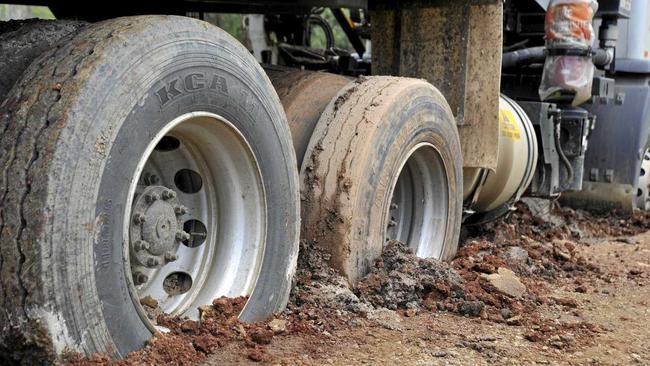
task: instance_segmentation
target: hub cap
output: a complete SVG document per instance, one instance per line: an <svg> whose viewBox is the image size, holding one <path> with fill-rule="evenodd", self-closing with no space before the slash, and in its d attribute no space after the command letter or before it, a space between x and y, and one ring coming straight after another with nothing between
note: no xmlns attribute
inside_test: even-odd
<svg viewBox="0 0 650 366"><path fill-rule="evenodd" d="M190 113L173 120L156 136L141 158L131 189L124 251L130 280L131 295L141 316L153 331L154 325L140 303L155 303L159 309L166 313L194 318L198 316L198 306L211 303L213 299L222 296L232 297L250 295L257 279L263 258L267 210L262 178L254 153L238 129L222 117L207 113Z"/></svg>
<svg viewBox="0 0 650 366"><path fill-rule="evenodd" d="M430 144L424 143L416 146L410 151L402 165L399 175L393 185L391 202L387 215L386 222L385 241L397 240L407 244L417 256L439 258L442 254L446 234L449 198L449 188L446 176L444 163L438 151Z"/></svg>

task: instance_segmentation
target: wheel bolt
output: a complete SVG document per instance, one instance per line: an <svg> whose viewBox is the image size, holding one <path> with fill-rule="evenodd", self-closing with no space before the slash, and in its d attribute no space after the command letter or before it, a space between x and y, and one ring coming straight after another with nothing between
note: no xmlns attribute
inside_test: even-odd
<svg viewBox="0 0 650 366"><path fill-rule="evenodd" d="M176 192L172 191L174 190L167 189L162 192L162 199L165 200L174 199L176 196Z"/></svg>
<svg viewBox="0 0 650 366"><path fill-rule="evenodd" d="M174 253L170 252L166 252L164 258L167 263L172 262L178 259L177 255Z"/></svg>
<svg viewBox="0 0 650 366"><path fill-rule="evenodd" d="M154 193L153 193L145 195L145 198L148 203L152 203L156 201L160 198L158 194Z"/></svg>
<svg viewBox="0 0 650 366"><path fill-rule="evenodd" d="M138 213L133 216L133 220L136 224L140 224L145 222L146 220L145 215Z"/></svg>
<svg viewBox="0 0 650 366"><path fill-rule="evenodd" d="M399 206L395 203L393 203L390 205L390 209L397 209L398 207Z"/></svg>
<svg viewBox="0 0 650 366"><path fill-rule="evenodd" d="M390 220L388 224L389 227L393 227L397 225L397 222L393 220Z"/></svg>
<svg viewBox="0 0 650 366"><path fill-rule="evenodd" d="M133 278L135 285L140 285L145 283L149 280L148 276L140 272L136 272L133 276Z"/></svg>
<svg viewBox="0 0 650 366"><path fill-rule="evenodd" d="M154 267L158 266L160 262L159 261L157 258L151 257L149 259L148 257L147 263L146 263L148 267Z"/></svg>
<svg viewBox="0 0 650 366"><path fill-rule="evenodd" d="M176 215L183 215L187 213L187 208L183 206L176 206L174 209Z"/></svg>
<svg viewBox="0 0 650 366"><path fill-rule="evenodd" d="M176 234L176 240L181 241L185 241L190 239L190 234L184 231L178 231Z"/></svg>
<svg viewBox="0 0 650 366"><path fill-rule="evenodd" d="M146 241L142 240L139 240L134 243L134 249L137 251L147 250L149 249L149 245Z"/></svg>
<svg viewBox="0 0 650 366"><path fill-rule="evenodd" d="M147 176L145 180L148 185L154 185L158 183L159 182L159 178L154 174L151 174Z"/></svg>

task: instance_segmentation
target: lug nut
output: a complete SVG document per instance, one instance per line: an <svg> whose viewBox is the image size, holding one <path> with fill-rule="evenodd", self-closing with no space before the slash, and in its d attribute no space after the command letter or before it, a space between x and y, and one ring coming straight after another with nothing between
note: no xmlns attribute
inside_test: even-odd
<svg viewBox="0 0 650 366"><path fill-rule="evenodd" d="M145 215L138 213L133 216L133 220L136 224L140 224L145 222L146 220Z"/></svg>
<svg viewBox="0 0 650 366"><path fill-rule="evenodd" d="M187 213L187 208L183 206L176 206L174 209L176 215L183 215Z"/></svg>
<svg viewBox="0 0 650 366"><path fill-rule="evenodd" d="M151 257L149 259L148 257L147 263L146 263L148 267L154 267L158 266L160 262L159 261L157 258Z"/></svg>
<svg viewBox="0 0 650 366"><path fill-rule="evenodd" d="M142 240L139 240L134 243L134 249L137 251L147 250L149 249L149 245L146 241Z"/></svg>
<svg viewBox="0 0 650 366"><path fill-rule="evenodd" d="M190 234L184 231L178 231L176 234L176 240L181 241L185 241L190 239Z"/></svg>
<svg viewBox="0 0 650 366"><path fill-rule="evenodd" d="M162 192L162 199L165 200L174 199L176 196L176 192L172 191L174 190L167 189Z"/></svg>
<svg viewBox="0 0 650 366"><path fill-rule="evenodd" d="M156 201L160 198L158 194L154 193L153 193L145 195L145 198L148 203L152 203Z"/></svg>
<svg viewBox="0 0 650 366"><path fill-rule="evenodd" d="M149 174L145 179L147 184L150 185L154 185L158 183L159 182L159 178L154 174Z"/></svg>
<svg viewBox="0 0 650 366"><path fill-rule="evenodd" d="M171 252L166 252L164 258L167 263L172 262L177 260L178 258L176 254Z"/></svg>
<svg viewBox="0 0 650 366"><path fill-rule="evenodd" d="M393 203L390 205L390 209L397 209L398 207L399 206L395 203Z"/></svg>
<svg viewBox="0 0 650 366"><path fill-rule="evenodd" d="M140 272L136 272L133 276L134 284L136 285L140 285L145 283L149 280L148 276Z"/></svg>
<svg viewBox="0 0 650 366"><path fill-rule="evenodd" d="M397 225L397 222L393 220L390 220L388 224L389 227L393 227Z"/></svg>

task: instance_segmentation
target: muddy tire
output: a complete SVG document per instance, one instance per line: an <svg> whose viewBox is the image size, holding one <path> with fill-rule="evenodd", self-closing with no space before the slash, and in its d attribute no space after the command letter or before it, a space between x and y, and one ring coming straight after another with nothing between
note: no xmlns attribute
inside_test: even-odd
<svg viewBox="0 0 650 366"><path fill-rule="evenodd" d="M327 106L336 94L352 80L340 75L327 73L292 69L282 69L269 66L265 70L277 92L285 111L290 128L298 165L301 165L310 139L317 122Z"/></svg>
<svg viewBox="0 0 650 366"><path fill-rule="evenodd" d="M133 268L134 253L150 252L153 257L155 248L132 248L133 233L142 233L154 210L160 218L153 244L191 250L193 240L168 230L183 224L182 218L197 213L170 206L202 188L217 193L231 189L232 195L220 195L221 201L231 202L232 212L204 209L204 217L215 217L224 232L205 235L227 245L230 239L247 245L252 243L262 257L249 272L250 293L241 293L231 287L214 295L250 296L240 316L244 321L260 320L285 308L297 259L299 227L299 179L285 114L267 76L247 50L225 32L204 22L184 17L147 16L114 19L88 26L68 41L43 54L21 77L0 111L0 319L0 354L6 359L39 362L55 358L66 348L84 353L105 352L118 357L143 346L154 330L141 306ZM182 145L188 143L187 157L197 150L207 159L195 163L197 170L215 165L222 174L213 173L197 185L195 177L163 179L159 185L173 186L178 196L159 186L145 188L162 190L160 194L138 194L142 180L154 181L140 174L149 156L175 148L164 133L172 134ZM230 147L247 158L245 174L260 180L242 186L236 179L217 181L240 165L224 160ZM233 233L230 225L248 224L256 236L248 240L247 232ZM133 215L141 200L146 210L138 227ZM166 267L150 259L149 274ZM203 291L198 296L208 303L212 301ZM166 251L164 262L177 260ZM236 277L247 268L241 267L229 277ZM163 158L160 169L172 164ZM246 247L222 251L227 254ZM247 212L257 213L250 221ZM211 135L224 140L210 141ZM246 207L237 202L253 202Z"/></svg>
<svg viewBox="0 0 650 366"><path fill-rule="evenodd" d="M302 240L331 253L331 263L353 283L366 273L376 258L381 254L384 243L391 239L405 241L418 256L450 259L456 254L461 221L462 199L462 160L458 134L453 116L443 96L430 84L421 80L390 77L371 77L361 79L343 88L326 109L313 132L301 170L303 204L302 209Z"/></svg>
<svg viewBox="0 0 650 366"><path fill-rule="evenodd" d="M64 37L76 32L88 23L77 21L58 21L31 19L27 20L14 20L0 23L0 55L4 55L0 59L0 104L4 99L7 93L29 65L39 56Z"/></svg>

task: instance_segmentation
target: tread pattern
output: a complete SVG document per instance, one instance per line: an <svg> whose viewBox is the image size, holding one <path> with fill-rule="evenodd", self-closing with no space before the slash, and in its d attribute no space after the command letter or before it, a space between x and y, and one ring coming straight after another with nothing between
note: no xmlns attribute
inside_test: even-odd
<svg viewBox="0 0 650 366"><path fill-rule="evenodd" d="M353 283L357 280L380 254L381 248L362 230L373 226L371 212L358 212L368 196L361 197L359 192L365 189L367 183L364 176L375 162L371 157L375 148L376 138L387 132L391 125L386 117L400 109L404 102L401 97L417 90L427 90L426 94L434 103L439 114L441 123L456 136L457 157L461 154L453 118L443 117L452 115L447 103L438 90L422 80L396 77L374 76L359 79L342 89L336 98L325 110L314 131L301 169L302 223L301 239L310 245L326 251L331 255L330 263ZM378 180L372 188L378 197L389 188L390 182ZM400 130L396 140L407 130Z"/></svg>
<svg viewBox="0 0 650 366"><path fill-rule="evenodd" d="M0 60L0 104L16 81L30 64L39 56L63 38L78 31L78 30L88 24L80 21L60 21L33 19L26 20L13 20L5 22L0 22L0 52L3 56Z"/></svg>
<svg viewBox="0 0 650 366"><path fill-rule="evenodd" d="M46 298L45 289L51 289L51 284L44 283L43 272L51 269L43 268L40 260L49 248L38 240L47 236L45 229L48 218L45 208L52 161L61 129L65 126L65 113L72 103L75 91L81 84L82 68L91 67L95 47L101 47L101 42L113 36L114 27L109 21L101 26L89 27L84 37L84 42L60 43L47 51L29 67L0 108L0 224L0 296L3 300L0 306L0 322L2 326L0 338L0 354L14 360L41 362L45 359L53 360L59 350L49 331L42 322L43 314L35 310L35 305L43 305ZM76 31L68 34L77 34L82 30L80 26ZM123 24L125 29L131 24Z"/></svg>

